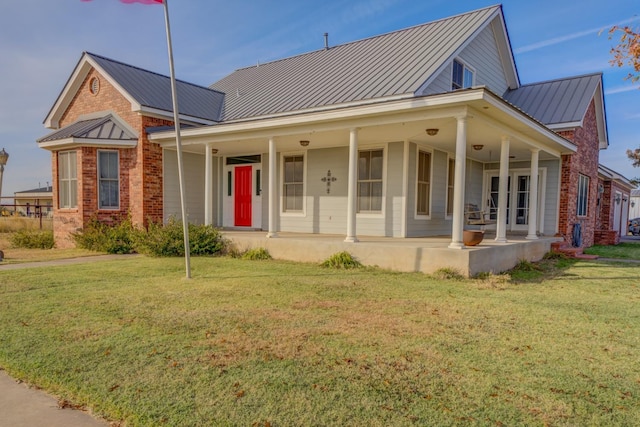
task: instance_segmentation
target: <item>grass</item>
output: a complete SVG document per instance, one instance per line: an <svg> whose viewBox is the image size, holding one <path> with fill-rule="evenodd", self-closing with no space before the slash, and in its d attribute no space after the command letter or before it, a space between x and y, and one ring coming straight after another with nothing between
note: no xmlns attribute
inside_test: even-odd
<svg viewBox="0 0 640 427"><path fill-rule="evenodd" d="M11 233L7 232L0 232L0 248L4 253L4 259L1 264L14 264L28 262L48 261L62 259L87 256L93 256L98 254L98 253L82 249L77 249L73 248L69 249L36 249L16 248L11 245Z"/></svg>
<svg viewBox="0 0 640 427"><path fill-rule="evenodd" d="M640 316L640 284L635 266L547 259L554 268L544 277L511 279L506 275L468 279L439 280L420 274L395 273L373 269L329 270L316 265L274 261L259 263L240 259L196 257L192 259L193 280L184 280L182 258L145 258L45 269L0 272L0 365L11 374L58 395L63 401L86 406L112 420L122 420L129 426L247 425L252 426L320 425L358 426L461 425L637 425L640 418L640 367L638 363Z"/></svg>
<svg viewBox="0 0 640 427"><path fill-rule="evenodd" d="M640 260L640 243L628 243L624 242L617 245L605 246L596 245L586 249L584 252L588 254L599 255L600 257L607 258L630 259Z"/></svg>

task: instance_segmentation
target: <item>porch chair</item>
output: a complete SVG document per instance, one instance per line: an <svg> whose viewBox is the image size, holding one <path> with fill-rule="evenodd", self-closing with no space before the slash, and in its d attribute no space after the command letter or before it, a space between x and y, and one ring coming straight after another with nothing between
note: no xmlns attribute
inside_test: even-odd
<svg viewBox="0 0 640 427"><path fill-rule="evenodd" d="M465 206L465 211L464 213L466 225L473 225L484 226L488 225L495 224L497 221L490 218L490 214L488 211L484 211L480 210L476 204L468 203Z"/></svg>

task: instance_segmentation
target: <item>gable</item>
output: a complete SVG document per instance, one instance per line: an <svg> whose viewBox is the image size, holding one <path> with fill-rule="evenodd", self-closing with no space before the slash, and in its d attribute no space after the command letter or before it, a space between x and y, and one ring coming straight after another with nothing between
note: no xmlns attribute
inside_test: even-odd
<svg viewBox="0 0 640 427"><path fill-rule="evenodd" d="M448 61L496 18L502 15L500 5L483 9L390 33L285 59L238 70L209 87L226 93L224 117L225 121L282 114L303 110L328 108L340 104L352 104L374 99L398 99L416 96L430 78L441 71L444 65Z"/></svg>
<svg viewBox="0 0 640 427"><path fill-rule="evenodd" d="M76 95L85 82L88 75L95 70L102 76L129 102L131 111L150 116L173 119L173 107L171 95L171 85L169 77L158 74L90 53L84 52L75 68L44 121L46 128L58 128L62 118L73 101ZM221 119L224 94L207 88L180 81L176 81L181 119L187 122L203 124L213 124Z"/></svg>
<svg viewBox="0 0 640 427"><path fill-rule="evenodd" d="M429 95L450 92L452 80L452 67L453 59L458 59L475 71L475 86L484 86L495 93L502 94L512 85L517 85L517 79L514 73L510 79L505 71L509 67L503 61L498 42L495 35L495 29L492 25L486 27L475 37L455 57L448 61L443 69L423 91L421 95Z"/></svg>

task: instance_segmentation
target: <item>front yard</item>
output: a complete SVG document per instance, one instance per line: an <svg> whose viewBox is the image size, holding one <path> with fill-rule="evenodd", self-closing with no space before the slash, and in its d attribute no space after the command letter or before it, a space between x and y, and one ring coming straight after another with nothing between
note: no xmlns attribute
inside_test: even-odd
<svg viewBox="0 0 640 427"><path fill-rule="evenodd" d="M246 425L250 426L343 425L635 425L640 417L640 282L637 265L565 262L548 278L515 282L501 276L482 280L440 280L420 274L404 274L372 269L337 271L313 265L274 261L251 261L228 258L192 258L193 280L185 280L182 258L156 259L139 257L126 261L0 272L0 366L10 374L58 395L63 402L90 407L97 413L130 426Z"/></svg>

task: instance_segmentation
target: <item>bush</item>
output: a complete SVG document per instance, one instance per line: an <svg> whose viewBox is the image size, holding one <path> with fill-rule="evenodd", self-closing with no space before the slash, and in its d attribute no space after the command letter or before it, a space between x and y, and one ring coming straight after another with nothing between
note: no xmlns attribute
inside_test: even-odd
<svg viewBox="0 0 640 427"><path fill-rule="evenodd" d="M138 232L136 236L135 247L138 252L149 256L160 257L184 256L184 238L182 222L171 217L165 226L158 223L150 223L147 232L142 231ZM189 224L189 235L190 253L193 255L212 255L221 253L226 248L226 242L219 231L211 225L199 225Z"/></svg>
<svg viewBox="0 0 640 427"><path fill-rule="evenodd" d="M21 230L14 233L11 237L11 241L12 245L19 248L36 249L52 249L54 246L54 239L52 231Z"/></svg>
<svg viewBox="0 0 640 427"><path fill-rule="evenodd" d="M84 229L72 235L78 247L99 252L105 252L111 254L129 254L135 252L134 243L136 237L137 231L132 224L130 218L121 221L115 225L111 225L101 222L94 217Z"/></svg>
<svg viewBox="0 0 640 427"><path fill-rule="evenodd" d="M363 267L361 263L352 257L351 253L344 251L335 254L330 257L321 264L321 266L329 268L342 269L350 269Z"/></svg>
<svg viewBox="0 0 640 427"><path fill-rule="evenodd" d="M247 260L268 260L272 259L272 258L268 251L264 248L255 248L247 250L244 254L242 254L241 258Z"/></svg>

